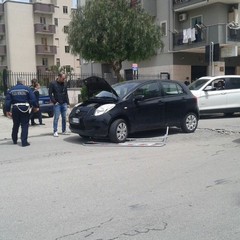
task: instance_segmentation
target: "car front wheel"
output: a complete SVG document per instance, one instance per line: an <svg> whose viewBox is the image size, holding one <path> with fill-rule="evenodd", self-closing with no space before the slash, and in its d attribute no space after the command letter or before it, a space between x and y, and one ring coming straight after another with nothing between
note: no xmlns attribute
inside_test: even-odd
<svg viewBox="0 0 240 240"><path fill-rule="evenodd" d="M128 135L128 127L126 123L123 119L120 119L116 120L111 124L109 132L109 137L112 142L118 143L125 142Z"/></svg>
<svg viewBox="0 0 240 240"><path fill-rule="evenodd" d="M195 131L198 125L198 119L196 115L197 114L192 113L188 113L184 118L182 121L181 128L183 132L187 133L191 133Z"/></svg>

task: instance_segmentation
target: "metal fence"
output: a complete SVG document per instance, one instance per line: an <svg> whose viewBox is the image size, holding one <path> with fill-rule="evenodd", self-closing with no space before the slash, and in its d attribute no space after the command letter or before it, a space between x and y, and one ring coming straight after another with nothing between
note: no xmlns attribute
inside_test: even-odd
<svg viewBox="0 0 240 240"><path fill-rule="evenodd" d="M18 78L22 78L26 80L26 85L30 86L31 84L31 80L33 79L37 79L41 86L49 86L50 82L56 79L58 74L50 72L46 73L41 73L35 72L31 73L21 72L13 72L4 70L6 71L4 72L0 72L0 94L4 92L5 94L7 89L11 88L12 86L16 85ZM70 88L81 88L83 83L83 80L91 76L93 76L89 74L67 74L67 87ZM134 76L132 75L133 79L159 79L161 78L160 74L156 75L142 75L138 74L140 75ZM107 75L106 81L110 83L111 84L116 83L116 77L114 77L111 73L111 76ZM99 74L94 74L94 76L101 77L105 77Z"/></svg>

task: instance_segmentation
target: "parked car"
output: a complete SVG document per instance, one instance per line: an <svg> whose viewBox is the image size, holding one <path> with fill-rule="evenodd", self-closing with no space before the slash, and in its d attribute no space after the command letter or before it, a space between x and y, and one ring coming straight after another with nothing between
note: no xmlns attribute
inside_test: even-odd
<svg viewBox="0 0 240 240"><path fill-rule="evenodd" d="M231 116L235 112L240 112L240 75L224 75L222 76L208 77L203 77L195 81L189 85L189 88L193 94L197 97L198 101L198 106L201 114L216 113L224 113Z"/></svg>
<svg viewBox="0 0 240 240"><path fill-rule="evenodd" d="M110 86L104 79L96 77L91 77L83 81L88 95L88 100L78 104L73 108L69 116L70 129L73 133L77 133L82 137L108 138L115 143L124 142L130 133L142 131L151 130L162 128L169 126L176 126L181 128L183 132L190 133L194 132L197 128L199 115L196 97L194 97L188 88L184 84L177 81L169 80L135 80L127 81Z"/></svg>
<svg viewBox="0 0 240 240"><path fill-rule="evenodd" d="M45 86L41 86L39 90L39 101L40 109L42 113L47 113L49 117L53 117L53 104L50 99L50 97L48 93L48 88ZM2 105L3 111L3 113L6 117L5 101L5 97L6 96L2 97L3 101Z"/></svg>
<svg viewBox="0 0 240 240"><path fill-rule="evenodd" d="M53 104L50 99L49 93L48 92L48 88L45 86L41 86L39 90L39 101L40 109L42 113L47 113L49 117L53 117Z"/></svg>

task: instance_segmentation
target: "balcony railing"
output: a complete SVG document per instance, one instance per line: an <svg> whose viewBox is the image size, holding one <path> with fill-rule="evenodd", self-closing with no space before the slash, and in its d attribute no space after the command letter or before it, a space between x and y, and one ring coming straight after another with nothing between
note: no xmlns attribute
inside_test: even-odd
<svg viewBox="0 0 240 240"><path fill-rule="evenodd" d="M5 24L0 24L0 35L5 34Z"/></svg>
<svg viewBox="0 0 240 240"><path fill-rule="evenodd" d="M36 45L36 54L39 55L55 55L57 53L57 49L56 46L44 45Z"/></svg>
<svg viewBox="0 0 240 240"><path fill-rule="evenodd" d="M6 46L4 45L0 45L0 56L5 56L6 54Z"/></svg>
<svg viewBox="0 0 240 240"><path fill-rule="evenodd" d="M4 13L4 5L2 4L0 4L0 15L3 15Z"/></svg>
<svg viewBox="0 0 240 240"><path fill-rule="evenodd" d="M240 46L240 29L231 29L226 25L228 24L218 24L216 25L208 26L201 29L201 31L197 31L195 32L195 36L188 34L186 38L186 31L187 29L178 33L173 33L173 50L175 51L201 47L208 45L212 42L222 44L229 44L231 45L233 41L235 45L237 41Z"/></svg>
<svg viewBox="0 0 240 240"><path fill-rule="evenodd" d="M52 14L55 12L54 5L52 4L35 3L34 3L33 6L33 12L36 13Z"/></svg>
<svg viewBox="0 0 240 240"><path fill-rule="evenodd" d="M38 23L34 25L34 26L35 33L46 34L54 34L56 33L56 29L55 25L49 25Z"/></svg>
<svg viewBox="0 0 240 240"><path fill-rule="evenodd" d="M192 9L197 8L202 5L207 3L209 1L205 0L173 0L173 8L175 11L183 9L191 8Z"/></svg>

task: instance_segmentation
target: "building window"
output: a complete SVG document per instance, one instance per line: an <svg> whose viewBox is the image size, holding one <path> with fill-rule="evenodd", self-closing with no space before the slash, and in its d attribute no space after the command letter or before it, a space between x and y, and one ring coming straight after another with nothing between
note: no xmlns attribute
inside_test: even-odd
<svg viewBox="0 0 240 240"><path fill-rule="evenodd" d="M167 22L165 21L163 22L161 22L160 25L162 36L167 36Z"/></svg>
<svg viewBox="0 0 240 240"><path fill-rule="evenodd" d="M46 26L46 18L44 17L40 17L40 22L41 24L45 24Z"/></svg>
<svg viewBox="0 0 240 240"><path fill-rule="evenodd" d="M59 38L55 38L55 44L58 48L59 46Z"/></svg>
<svg viewBox="0 0 240 240"><path fill-rule="evenodd" d="M42 58L42 65L46 67L48 67L48 58Z"/></svg>
<svg viewBox="0 0 240 240"><path fill-rule="evenodd" d="M64 33L68 33L69 29L69 26L64 26Z"/></svg>
<svg viewBox="0 0 240 240"><path fill-rule="evenodd" d="M65 53L69 53L70 51L70 47L69 46L65 46Z"/></svg>
<svg viewBox="0 0 240 240"><path fill-rule="evenodd" d="M56 58L56 64L59 68L60 66L60 58Z"/></svg>
<svg viewBox="0 0 240 240"><path fill-rule="evenodd" d="M67 6L63 6L63 12L64 14L68 14L68 7Z"/></svg>
<svg viewBox="0 0 240 240"><path fill-rule="evenodd" d="M58 18L54 18L54 22L55 26L58 26Z"/></svg>

